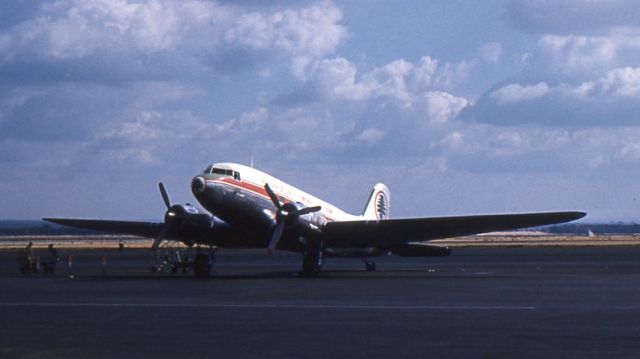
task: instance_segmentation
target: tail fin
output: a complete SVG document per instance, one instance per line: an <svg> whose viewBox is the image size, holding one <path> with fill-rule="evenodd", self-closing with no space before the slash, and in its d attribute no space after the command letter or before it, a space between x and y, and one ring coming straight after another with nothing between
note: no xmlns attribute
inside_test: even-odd
<svg viewBox="0 0 640 359"><path fill-rule="evenodd" d="M362 216L366 219L371 220L375 220L388 219L390 212L390 192L386 185L379 183L374 186L368 201L364 209Z"/></svg>

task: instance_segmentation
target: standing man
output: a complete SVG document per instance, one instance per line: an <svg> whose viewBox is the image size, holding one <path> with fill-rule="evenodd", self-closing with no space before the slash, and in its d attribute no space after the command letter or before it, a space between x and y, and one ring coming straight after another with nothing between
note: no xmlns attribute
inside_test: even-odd
<svg viewBox="0 0 640 359"><path fill-rule="evenodd" d="M59 259L58 257L58 253L56 248L54 248L53 244L49 244L48 248L48 252L49 254L47 264L45 267L45 272L49 273L53 273L55 269L55 267Z"/></svg>
<svg viewBox="0 0 640 359"><path fill-rule="evenodd" d="M33 253L32 249L33 243L31 240L25 248L24 252L24 256L20 267L20 271L23 273L28 273L33 271Z"/></svg>

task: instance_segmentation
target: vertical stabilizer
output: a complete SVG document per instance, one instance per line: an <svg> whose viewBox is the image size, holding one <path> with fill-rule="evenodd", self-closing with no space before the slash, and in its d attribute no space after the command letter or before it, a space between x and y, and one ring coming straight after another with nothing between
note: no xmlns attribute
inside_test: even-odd
<svg viewBox="0 0 640 359"><path fill-rule="evenodd" d="M388 219L390 212L390 192L386 185L379 183L374 186L368 201L364 209L363 214L364 219L371 220L375 220Z"/></svg>

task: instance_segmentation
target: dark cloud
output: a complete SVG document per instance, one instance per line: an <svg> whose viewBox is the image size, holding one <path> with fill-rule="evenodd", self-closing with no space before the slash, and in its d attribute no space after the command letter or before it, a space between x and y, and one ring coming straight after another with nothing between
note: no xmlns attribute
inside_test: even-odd
<svg viewBox="0 0 640 359"><path fill-rule="evenodd" d="M612 70L602 77L579 83L559 83L549 84L542 82L527 84L515 83L498 85L485 93L472 105L463 110L458 119L464 121L473 121L504 126L514 126L526 124L538 124L553 128L574 127L613 127L638 125L640 121L640 103L637 99L640 69L623 68Z"/></svg>
<svg viewBox="0 0 640 359"><path fill-rule="evenodd" d="M33 88L25 88L13 91L14 95L25 97L25 101L8 112L0 125L0 139L18 139L34 141L76 140L85 139L95 131L99 131L101 120L117 116L118 110L122 104L114 104L100 86L78 87L69 83L69 85ZM95 96L102 92L104 96Z"/></svg>
<svg viewBox="0 0 640 359"><path fill-rule="evenodd" d="M0 2L0 30L8 29L23 22L33 16L41 5L40 2L28 0L12 0L8 1L4 1Z"/></svg>
<svg viewBox="0 0 640 359"><path fill-rule="evenodd" d="M29 85L79 82L77 83L90 82L109 85L122 85L129 84L139 81L195 81L211 75L209 66L199 58L186 56L180 52L160 51L152 54L146 53L113 52L101 52L85 56L81 58L73 58L62 60L50 60L26 56L12 59L4 64L0 64L0 80L5 84Z"/></svg>
<svg viewBox="0 0 640 359"><path fill-rule="evenodd" d="M219 73L225 75L235 75L240 73L253 71L256 72L261 64L268 63L273 54L271 54L267 51L259 51L236 46L227 46L223 49L220 49L213 53L207 56L206 64Z"/></svg>
<svg viewBox="0 0 640 359"><path fill-rule="evenodd" d="M544 1L532 0L518 0L512 2L507 8L505 15L508 21L517 28L526 31L538 33L575 34L596 34L606 32L617 27L628 27L637 28L640 15L640 4L633 0L611 0L607 1L573 0Z"/></svg>

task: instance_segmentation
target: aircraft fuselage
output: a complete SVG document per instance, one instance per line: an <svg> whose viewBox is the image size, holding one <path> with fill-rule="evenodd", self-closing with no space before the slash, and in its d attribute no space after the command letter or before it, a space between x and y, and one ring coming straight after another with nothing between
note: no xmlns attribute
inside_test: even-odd
<svg viewBox="0 0 640 359"><path fill-rule="evenodd" d="M334 206L265 173L239 164L221 163L210 166L202 173L193 178L191 188L194 196L205 209L232 226L246 231L247 237L253 239L255 246L264 248L276 223L276 209L264 187L265 183L269 185L282 203L291 203L301 208L305 207L320 206L321 210L316 213L308 214L300 217L301 221L297 225L307 226L309 228L297 228L297 231L290 231L290 227L285 229L282 244L277 248L299 251L303 248L293 234L302 232L309 236L313 236L313 229L327 222L338 220L356 220L362 218L348 214Z"/></svg>

